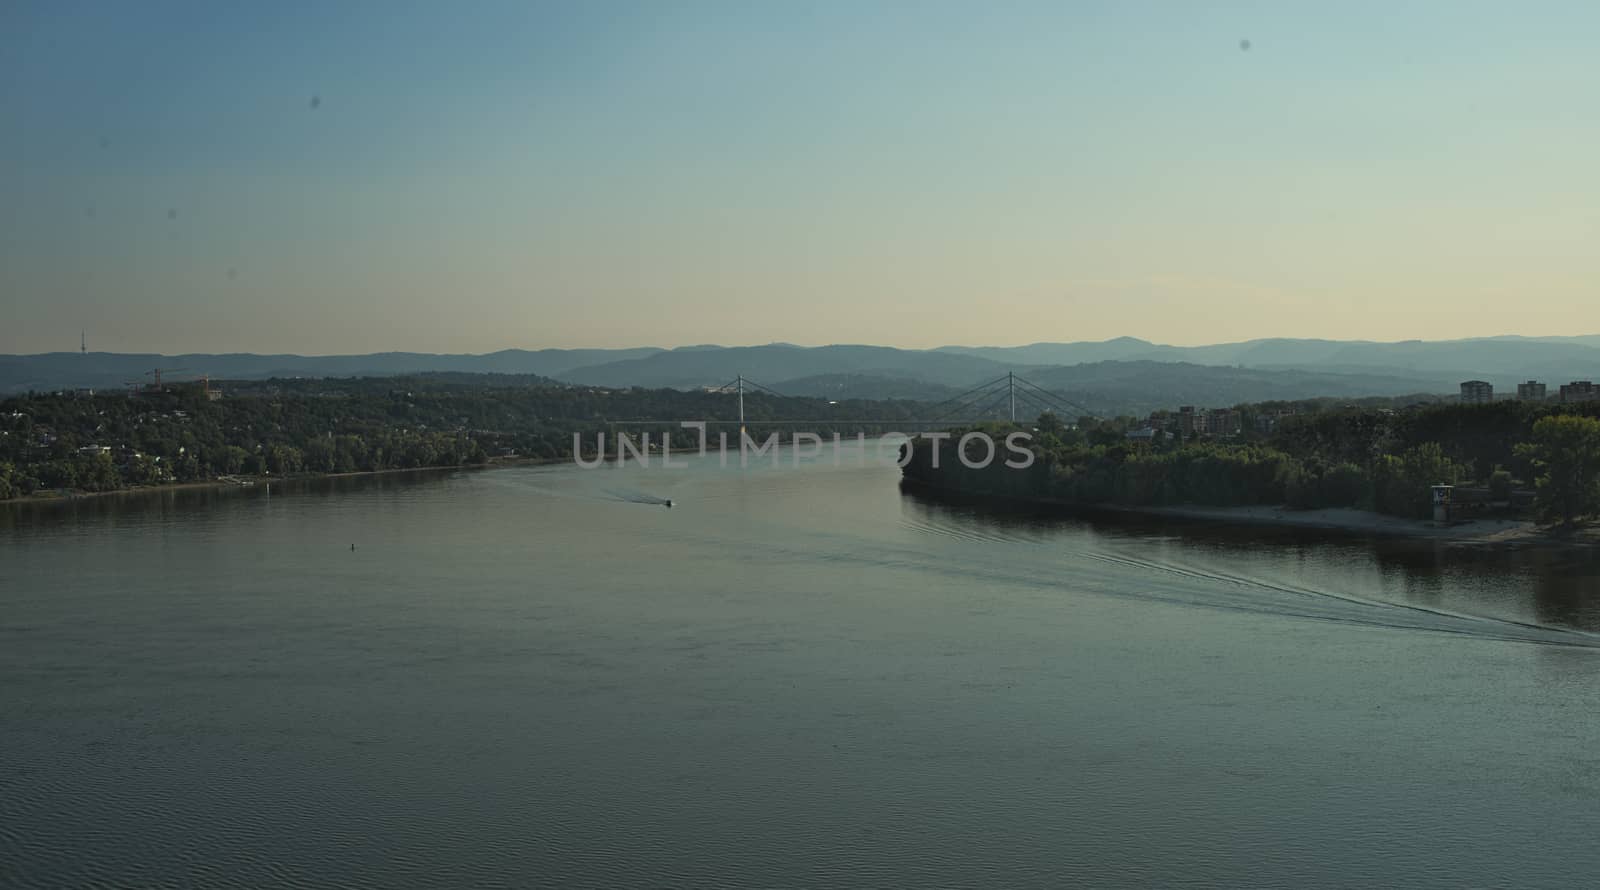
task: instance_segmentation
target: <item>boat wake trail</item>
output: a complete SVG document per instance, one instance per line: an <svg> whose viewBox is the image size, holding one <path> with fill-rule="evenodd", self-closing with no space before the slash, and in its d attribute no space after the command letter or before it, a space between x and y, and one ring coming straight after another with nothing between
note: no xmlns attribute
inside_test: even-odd
<svg viewBox="0 0 1600 890"><path fill-rule="evenodd" d="M1046 547L1040 538L1008 529L975 528L958 522L928 522L902 517L901 527L943 541L933 552L913 542L880 541L865 550L855 538L811 535L799 542L754 536L740 546L795 560L819 559L832 563L858 562L880 568L926 572L969 580L992 590L1007 586L1148 602L1166 605L1396 630L1450 634L1479 639L1600 649L1600 634L1502 617L1457 612L1435 606L1363 596L1279 578L1237 574L1213 565L1199 566L1170 561L1157 554L1113 547L1065 548Z"/></svg>
<svg viewBox="0 0 1600 890"><path fill-rule="evenodd" d="M941 522L907 516L901 519L902 527L924 534L934 535L957 540L984 543L1011 544L1033 542L1021 537L1010 537L988 529L970 524Z"/></svg>
<svg viewBox="0 0 1600 890"><path fill-rule="evenodd" d="M673 500L633 489L621 489L610 488L603 490L611 499L622 502L653 505L673 505Z"/></svg>
<svg viewBox="0 0 1600 890"><path fill-rule="evenodd" d="M1258 577L1234 573L1214 565L1190 565L1165 558L1166 554L1146 547L1101 546L1065 549L1050 548L1048 535L965 521L959 516L901 516L901 528L944 539L961 558L960 568L950 567L945 570L993 581L1056 586L1117 598L1376 627L1456 634L1480 638L1600 649L1600 634L1504 617L1453 611L1432 605L1363 596L1274 577ZM1025 546L996 548L996 544Z"/></svg>
<svg viewBox="0 0 1600 890"><path fill-rule="evenodd" d="M1143 585L1140 591L1132 594L1124 588L1112 594L1182 602L1193 605L1388 628L1459 634L1480 638L1600 649L1600 635L1575 629L1451 611L1429 606L1366 598L1327 589L1320 589L1108 552L1078 552L1077 558L1119 567L1115 575L1124 577L1123 568L1168 576Z"/></svg>

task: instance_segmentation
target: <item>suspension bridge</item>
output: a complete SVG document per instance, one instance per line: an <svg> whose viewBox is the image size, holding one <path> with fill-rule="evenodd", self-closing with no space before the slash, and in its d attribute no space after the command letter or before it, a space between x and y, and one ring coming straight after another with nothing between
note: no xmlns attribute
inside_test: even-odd
<svg viewBox="0 0 1600 890"><path fill-rule="evenodd" d="M925 418L874 419L844 418L782 419L762 417L749 421L764 426L795 425L828 425L907 428L923 428L1002 420L1018 423L1019 409L1023 416L1055 413L1067 417L1100 414L1011 372L924 408ZM793 398L741 375L720 386L708 388L705 392L731 395L737 398L737 419L703 421L708 425L737 424L742 431L747 425L745 396L762 394L784 399ZM612 421L615 425L660 426L664 421L640 420L636 421Z"/></svg>

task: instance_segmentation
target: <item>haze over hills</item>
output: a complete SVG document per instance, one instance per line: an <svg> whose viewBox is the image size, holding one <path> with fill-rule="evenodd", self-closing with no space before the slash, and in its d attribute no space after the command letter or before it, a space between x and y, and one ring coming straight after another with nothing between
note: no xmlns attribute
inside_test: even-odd
<svg viewBox="0 0 1600 890"><path fill-rule="evenodd" d="M248 353L163 355L159 354L58 352L32 355L0 355L0 392L83 387L111 388L135 381L153 368L180 369L187 376L207 375L219 379L264 379L274 377L320 377L385 376L421 372L445 372L527 374L556 377L573 368L630 359L663 351L657 347L625 349L547 349L534 351L514 349L479 355L392 352L357 355L306 356L289 354L260 355Z"/></svg>
<svg viewBox="0 0 1600 890"><path fill-rule="evenodd" d="M478 356L395 352L366 355L301 356L297 355L54 353L0 357L0 392L82 387L113 388L139 379L153 368L171 369L169 378L262 379L272 377L343 377L445 372L537 375L582 386L691 388L723 384L740 375L787 393L842 398L941 399L1009 371L1107 410L1314 397L1453 393L1462 379L1487 379L1503 392L1531 377L1554 385L1574 379L1600 379L1600 335L1566 337L1499 337L1444 341L1375 342L1277 338L1189 347L1162 345L1127 336L1099 342L1041 343L1010 347L944 347L927 351L868 345L799 346L781 343L740 347L705 345L675 348L505 350Z"/></svg>
<svg viewBox="0 0 1600 890"><path fill-rule="evenodd" d="M1100 342L1040 343L1016 347L944 347L940 350L978 356L1004 362L1067 365L1098 361L1156 361L1266 368L1275 367L1419 374L1425 379L1458 379L1492 375L1552 378L1574 373L1593 374L1600 357L1600 335L1532 338L1512 336L1456 340L1383 342L1285 338L1275 338L1191 347L1159 345L1128 336Z"/></svg>
<svg viewBox="0 0 1600 890"><path fill-rule="evenodd" d="M1423 399L1445 392L1443 388L1420 386L1415 379L1374 374L1341 374L1299 370L1274 370L1149 361L1106 361L1067 366L1044 367L1030 366L1017 371L1018 376L1062 395L1078 406L1098 414L1143 414L1184 404L1216 406L1250 402L1309 399L1326 396L1412 396ZM940 402L960 394L964 388L886 375L832 374L776 382L772 388L787 395L823 397L833 399L909 399Z"/></svg>
<svg viewBox="0 0 1600 890"><path fill-rule="evenodd" d="M1368 373L1337 373L1297 369L1266 369L1141 360L1099 362L1034 370L1021 375L1085 408L1101 413L1142 415L1154 410L1170 409L1180 405L1223 406L1245 402L1288 401L1322 397L1405 396L1420 398L1456 391L1455 384L1430 385L1414 378Z"/></svg>
<svg viewBox="0 0 1600 890"><path fill-rule="evenodd" d="M881 346L835 345L808 348L784 344L760 346L666 351L647 356L572 369L558 375L575 383L603 386L652 386L691 387L723 384L741 375L765 382L815 375L845 373L908 378L924 382L951 385L969 385L1023 365L1017 362L1004 363L982 357L935 351L909 350Z"/></svg>

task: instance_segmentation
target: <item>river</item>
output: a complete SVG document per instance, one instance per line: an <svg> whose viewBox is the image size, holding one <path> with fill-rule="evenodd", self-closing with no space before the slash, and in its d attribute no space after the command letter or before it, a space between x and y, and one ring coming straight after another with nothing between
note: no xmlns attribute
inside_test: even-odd
<svg viewBox="0 0 1600 890"><path fill-rule="evenodd" d="M846 457L794 466L583 469L561 466L327 480L225 491L178 491L0 508L0 886L40 886L1068 886L1572 886L1600 871L1600 565L1558 552L1487 554L1415 544L1171 522L1098 522L942 500L902 488L896 468Z"/></svg>

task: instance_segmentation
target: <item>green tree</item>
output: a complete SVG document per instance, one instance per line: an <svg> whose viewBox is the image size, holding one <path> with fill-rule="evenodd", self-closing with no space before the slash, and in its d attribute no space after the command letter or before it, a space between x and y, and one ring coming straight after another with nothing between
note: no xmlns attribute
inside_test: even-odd
<svg viewBox="0 0 1600 890"><path fill-rule="evenodd" d="M268 472L277 475L293 474L301 471L303 464L302 452L293 446L273 445L267 452L265 456L265 466Z"/></svg>
<svg viewBox="0 0 1600 890"><path fill-rule="evenodd" d="M265 454L261 453L247 453L246 457L242 465L242 472L249 475L260 475L267 472L267 459Z"/></svg>
<svg viewBox="0 0 1600 890"><path fill-rule="evenodd" d="M1446 456L1438 442L1425 442L1398 456L1387 454L1381 455L1374 461L1372 473L1375 509L1384 513L1415 518L1426 518L1431 512L1431 486L1435 484L1454 484L1461 475L1459 467Z"/></svg>
<svg viewBox="0 0 1600 890"><path fill-rule="evenodd" d="M333 442L327 438L319 436L304 442L303 452L304 468L312 472L327 473L336 471L336 452Z"/></svg>
<svg viewBox="0 0 1600 890"><path fill-rule="evenodd" d="M102 452L79 459L73 475L77 485L85 490L98 492L116 490L122 487L122 481L112 457L109 453Z"/></svg>
<svg viewBox="0 0 1600 890"><path fill-rule="evenodd" d="M1490 497L1493 502L1510 502L1512 495L1512 476L1510 472L1502 468L1496 468L1491 474L1489 480Z"/></svg>
<svg viewBox="0 0 1600 890"><path fill-rule="evenodd" d="M367 446L361 437L352 435L341 435L334 441L334 471L344 473L374 469L370 462L370 454Z"/></svg>
<svg viewBox="0 0 1600 890"><path fill-rule="evenodd" d="M124 470L129 482L140 485L157 484L167 480L167 474L155 457L148 455L140 455L129 459Z"/></svg>
<svg viewBox="0 0 1600 890"><path fill-rule="evenodd" d="M1543 417L1532 426L1532 441L1518 446L1518 451L1531 457L1535 467L1542 472L1536 483L1539 507L1546 518L1559 518L1568 526L1583 515L1600 511L1600 419L1573 415L1555 415Z"/></svg>
<svg viewBox="0 0 1600 890"><path fill-rule="evenodd" d="M202 468L198 459L192 451L187 450L172 460L171 472L176 480L186 482L203 478Z"/></svg>
<svg viewBox="0 0 1600 890"><path fill-rule="evenodd" d="M217 467L222 473L230 475L239 473L243 470L246 461L250 455L245 449L234 445L229 445L222 449Z"/></svg>

